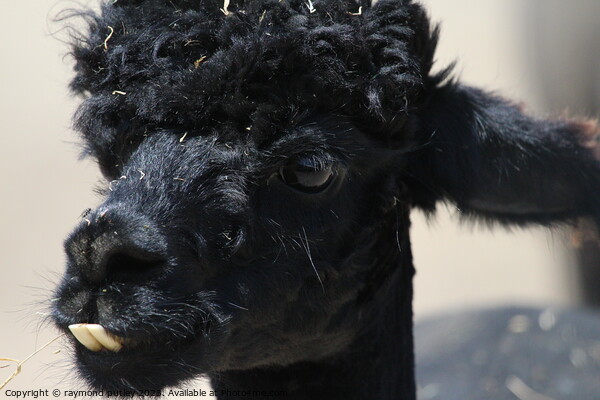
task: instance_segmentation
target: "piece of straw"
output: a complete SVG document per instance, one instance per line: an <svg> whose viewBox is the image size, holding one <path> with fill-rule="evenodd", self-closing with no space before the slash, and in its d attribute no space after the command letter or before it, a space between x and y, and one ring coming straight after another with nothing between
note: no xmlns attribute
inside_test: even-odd
<svg viewBox="0 0 600 400"><path fill-rule="evenodd" d="M35 355L41 351L60 338L66 335L66 333L63 333L45 344L31 354L22 361L17 360L8 358L0 358L0 361L5 361L17 363L17 367L13 374L6 379L0 386L0 391L13 379L21 372L22 365ZM5 367L7 366L3 366L3 368Z"/></svg>

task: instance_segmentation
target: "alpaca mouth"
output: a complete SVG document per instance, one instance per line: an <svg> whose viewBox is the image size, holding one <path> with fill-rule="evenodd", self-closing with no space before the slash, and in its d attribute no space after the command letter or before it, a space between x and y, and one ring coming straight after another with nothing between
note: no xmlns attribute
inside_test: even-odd
<svg viewBox="0 0 600 400"><path fill-rule="evenodd" d="M196 335L191 335L177 339L163 335L152 338L145 336L127 338L116 335L101 324L85 323L67 325L76 342L75 353L77 357L77 367L92 387L112 391L140 391L144 392L158 390L166 386L172 386L184 379L193 377L200 367L195 365L202 356L203 341ZM172 365L194 365L187 370L177 370L184 377L172 375Z"/></svg>
<svg viewBox="0 0 600 400"><path fill-rule="evenodd" d="M148 340L132 338L124 338L111 333L101 325L97 324L83 323L69 325L68 327L71 332L77 341L87 349L96 353L104 351L105 352L117 353L123 350L127 350L134 349L145 343L149 343Z"/></svg>

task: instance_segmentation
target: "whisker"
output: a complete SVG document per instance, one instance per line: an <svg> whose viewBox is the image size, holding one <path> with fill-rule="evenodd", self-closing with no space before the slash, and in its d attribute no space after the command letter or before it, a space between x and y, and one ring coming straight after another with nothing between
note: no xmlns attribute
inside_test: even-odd
<svg viewBox="0 0 600 400"><path fill-rule="evenodd" d="M305 247L304 248L306 252L310 262L313 269L322 288L323 292L325 292L324 286L321 278L313 261L312 256L310 250L309 243L306 232L304 227L302 227L302 229L306 243Z"/></svg>

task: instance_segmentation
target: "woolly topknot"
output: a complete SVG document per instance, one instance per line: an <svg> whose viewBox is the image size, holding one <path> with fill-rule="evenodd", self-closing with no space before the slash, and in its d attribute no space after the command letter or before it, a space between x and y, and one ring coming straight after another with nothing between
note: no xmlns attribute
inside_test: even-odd
<svg viewBox="0 0 600 400"><path fill-rule="evenodd" d="M92 154L102 158L104 153L119 153L117 142L131 142L141 129L146 133L154 126L206 131L226 122L242 132L250 125L264 130L284 124L300 111L333 112L354 117L370 129L391 129L387 125L392 119L396 125L409 110L430 69L437 35L430 32L428 20L421 6L409 0L382 0L371 8L368 1L340 0L233 0L229 2L210 0L118 0L103 4L100 14L92 17L87 38L74 44L73 54L76 61L76 76L71 85L74 91L90 95L78 112L75 125L82 133Z"/></svg>

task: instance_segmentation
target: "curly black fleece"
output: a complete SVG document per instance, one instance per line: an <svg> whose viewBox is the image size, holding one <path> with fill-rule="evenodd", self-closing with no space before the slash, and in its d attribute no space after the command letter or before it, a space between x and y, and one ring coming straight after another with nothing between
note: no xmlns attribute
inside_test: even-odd
<svg viewBox="0 0 600 400"><path fill-rule="evenodd" d="M229 124L242 131L248 125L265 132L288 121L299 110L315 110L350 115L367 130L393 136L405 120L404 116L414 104L415 96L423 89L431 65L437 34L431 31L423 9L410 1L382 1L375 10L368 8L368 2L329 0L316 2L312 9L307 1L232 1L225 15L221 1L121 1L103 5L101 16L93 17L88 40L77 44L73 52L77 75L72 84L74 91L92 94L78 112L77 127L83 134L93 155L110 165L128 143L150 126L175 126L196 130L219 123Z"/></svg>
<svg viewBox="0 0 600 400"><path fill-rule="evenodd" d="M593 149L598 148L598 127L592 123L532 118L505 99L446 79L448 72L430 74L437 37L421 5L409 0L379 0L376 5L348 0L253 0L224 2L208 0L118 0L103 3L100 13L84 13L90 29L73 47L76 75L71 88L87 96L76 115L75 124L90 155L96 158L109 183L101 205L88 214L66 241L67 269L54 303L54 320L63 331L71 324L95 322L128 342L120 353L91 352L73 339L79 372L92 387L108 390L159 390L202 374L209 375L220 399L265 397L275 389L286 399L415 399L412 329L412 259L409 233L411 208L433 211L438 201L454 201L463 214L507 224L552 223L587 215L600 222L600 164Z"/></svg>

